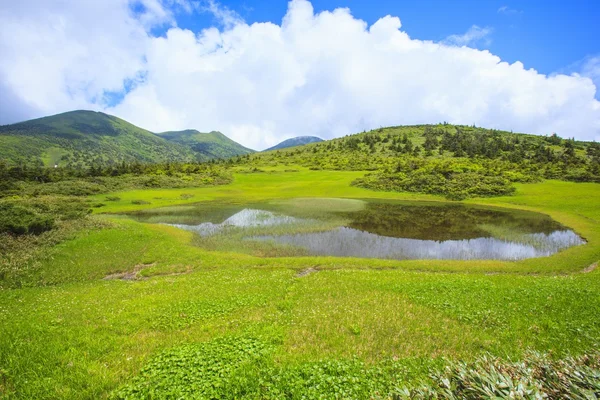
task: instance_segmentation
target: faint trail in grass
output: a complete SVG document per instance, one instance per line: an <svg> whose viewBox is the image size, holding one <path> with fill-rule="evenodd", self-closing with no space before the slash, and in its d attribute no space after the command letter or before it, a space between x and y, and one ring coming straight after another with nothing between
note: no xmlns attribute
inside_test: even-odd
<svg viewBox="0 0 600 400"><path fill-rule="evenodd" d="M585 273L589 273L593 271L597 268L598 264L598 262L595 262L587 267L581 272Z"/></svg>

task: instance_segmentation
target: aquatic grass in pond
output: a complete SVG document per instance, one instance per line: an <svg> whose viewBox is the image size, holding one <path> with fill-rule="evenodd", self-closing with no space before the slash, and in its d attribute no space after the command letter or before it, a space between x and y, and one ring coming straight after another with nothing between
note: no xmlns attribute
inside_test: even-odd
<svg viewBox="0 0 600 400"><path fill-rule="evenodd" d="M557 231L549 234L539 233L526 235L530 243L511 242L492 238L485 238L439 241L386 237L350 228L343 227L331 231L288 235L255 237L256 240L273 241L284 244L296 246L307 249L313 254L318 255L346 256L353 257L396 259L400 260L411 259L445 259L468 260L487 259L510 260L518 260L552 255L558 251L576 245L584 244L583 240L571 231Z"/></svg>

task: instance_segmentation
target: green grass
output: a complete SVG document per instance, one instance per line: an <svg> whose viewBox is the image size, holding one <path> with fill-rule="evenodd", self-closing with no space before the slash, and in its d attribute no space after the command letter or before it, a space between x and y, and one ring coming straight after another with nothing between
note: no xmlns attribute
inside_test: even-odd
<svg viewBox="0 0 600 400"><path fill-rule="evenodd" d="M442 201L440 197L416 194L379 192L348 186L361 172L323 172L294 167L299 172L283 172L290 167L277 167L262 173L237 173L231 186L124 191L90 197L107 205L94 211L108 213L112 226L82 231L74 238L49 248L30 274L23 274L22 288L0 289L0 398L97 398L153 395L183 394L195 387L195 393L228 398L319 398L362 398L387 394L430 381L429 374L456 360L472 361L486 354L513 360L523 359L532 349L559 358L598 351L600 344L600 270L582 274L582 270L600 259L600 185L551 181L518 185L515 196L471 200L467 202L543 212L577 231L589 243L546 258L512 262L490 261L394 261L325 257L262 258L228 251L209 251L192 245L193 234L163 225L144 224L112 216L116 213L170 206L174 212L195 202L291 204L307 215L323 207L355 210L367 198ZM132 280L102 279L107 276L130 271ZM298 278L298 272L311 268L317 271ZM107 195L120 199L106 202ZM151 204L132 204L137 200Z"/></svg>

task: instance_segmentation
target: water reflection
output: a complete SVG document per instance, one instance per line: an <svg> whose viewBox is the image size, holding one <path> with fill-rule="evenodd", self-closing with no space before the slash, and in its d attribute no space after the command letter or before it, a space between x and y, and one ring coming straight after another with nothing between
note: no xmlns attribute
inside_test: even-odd
<svg viewBox="0 0 600 400"><path fill-rule="evenodd" d="M519 260L528 258L548 256L568 247L585 243L579 236L547 215L525 211L459 204L438 203L370 201L363 207L350 211L346 208L335 209L335 201L315 212L310 199L305 199L290 206L266 203L241 206L230 204L199 204L195 207L160 209L132 215L138 220L156 223L165 223L197 233L203 238L197 244L208 248L228 251L244 238L295 246L315 255L322 255L398 259L482 259ZM260 245L255 242L245 242L243 249ZM221 234L221 239L208 237ZM317 199L316 204L324 204Z"/></svg>
<svg viewBox="0 0 600 400"><path fill-rule="evenodd" d="M301 223L300 219L284 215L279 215L268 211L256 209L243 209L243 210L231 216L221 223L216 224L211 222L206 222L196 225L174 224L168 224L176 227L194 232L202 236L207 236L215 234L227 228L232 227L246 228L251 227L264 227L288 224Z"/></svg>
<svg viewBox="0 0 600 400"><path fill-rule="evenodd" d="M585 243L582 239L571 230L563 230L550 233L539 233L523 235L523 242L507 241L489 237L484 237L472 239L439 241L388 237L346 227L342 227L331 231L311 233L275 236L262 236L252 238L258 240L272 240L278 243L302 247L317 255L344 256L370 258L379 258L403 260L410 259L446 259L469 260L487 259L508 260L518 260L537 257L549 256L564 248Z"/></svg>
<svg viewBox="0 0 600 400"><path fill-rule="evenodd" d="M359 230L390 237L441 241L452 240L471 239L494 236L491 231L497 232L501 230L505 232L532 233L551 233L558 230L567 230L562 225L543 214L514 210L446 203L419 203L411 202L397 203L371 202L365 209L357 212L343 214L351 221L347 226Z"/></svg>

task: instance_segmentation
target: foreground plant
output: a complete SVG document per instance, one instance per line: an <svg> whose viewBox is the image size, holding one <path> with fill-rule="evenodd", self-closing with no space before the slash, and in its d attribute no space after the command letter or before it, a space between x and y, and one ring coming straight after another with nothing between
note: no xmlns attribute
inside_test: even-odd
<svg viewBox="0 0 600 400"><path fill-rule="evenodd" d="M600 397L600 354L596 353L559 360L552 360L546 355L538 353L529 353L522 362L506 362L500 359L486 356L472 363L458 363L448 366L443 373L433 376L433 384L413 389L402 389L393 397L400 399L485 399L491 398L532 399L596 399Z"/></svg>
<svg viewBox="0 0 600 400"><path fill-rule="evenodd" d="M433 374L428 385L400 388L412 379L416 366L401 360L389 360L370 365L356 358L305 363L297 365L278 365L269 359L274 345L257 339L229 337L194 345L184 345L159 354L127 385L112 394L114 399L161 398L192 398L197 399L216 398L273 399L408 399L493 399L500 398L523 399L596 399L600 397L600 353L555 360L544 354L533 352L527 353L522 361L512 362L486 355L473 362L452 362L440 373Z"/></svg>

